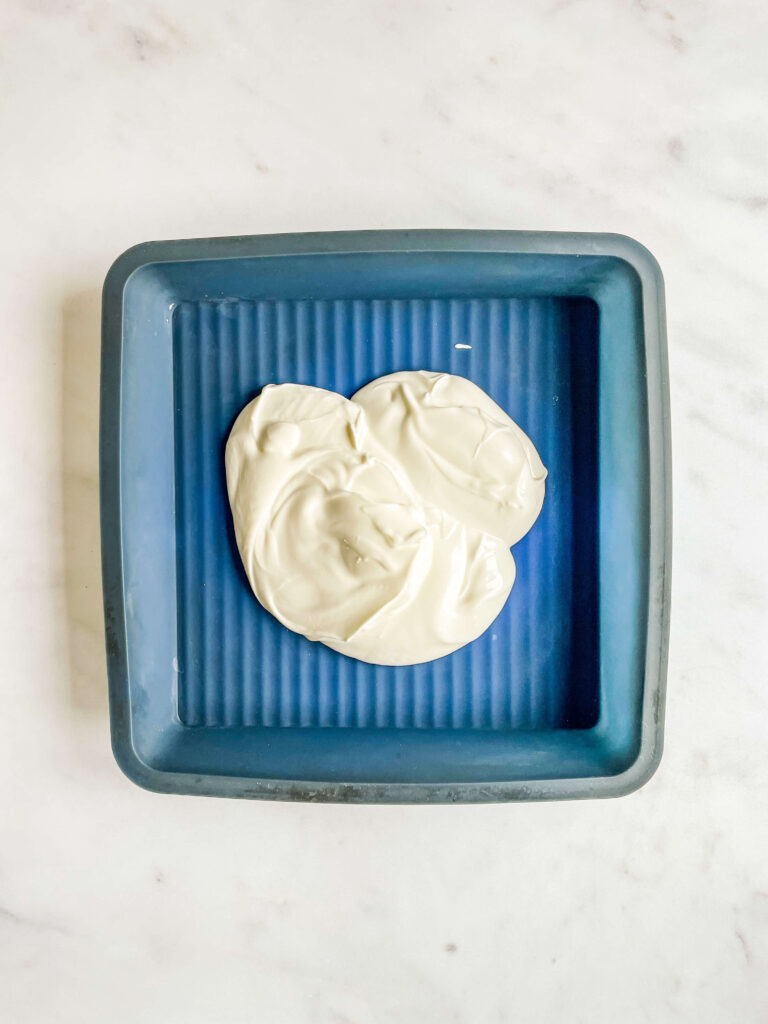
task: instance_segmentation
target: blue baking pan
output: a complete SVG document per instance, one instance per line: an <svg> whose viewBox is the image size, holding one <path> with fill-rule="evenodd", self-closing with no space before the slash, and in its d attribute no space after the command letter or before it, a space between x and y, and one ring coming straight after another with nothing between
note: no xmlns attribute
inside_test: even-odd
<svg viewBox="0 0 768 1024"><path fill-rule="evenodd" d="M662 280L657 264L643 247L625 236L525 232L394 231L266 236L145 243L127 251L113 265L104 285L101 399L101 487L104 596L113 747L120 766L137 784L160 792L333 801L499 801L618 795L637 788L653 773L661 753L669 603L670 517L669 412ZM356 662L287 630L262 609L248 588L234 540L225 487L223 449L236 413L268 382L296 381L350 394L382 373L418 368L462 374L484 388L531 436L549 470L545 508L529 535L514 548L518 578L503 612L480 639L446 658L414 667L379 667Z"/></svg>

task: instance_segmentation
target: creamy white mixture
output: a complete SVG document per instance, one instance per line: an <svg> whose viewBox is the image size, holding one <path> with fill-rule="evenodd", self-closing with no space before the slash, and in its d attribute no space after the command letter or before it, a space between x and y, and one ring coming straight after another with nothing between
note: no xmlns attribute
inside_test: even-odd
<svg viewBox="0 0 768 1024"><path fill-rule="evenodd" d="M446 655L479 636L498 615L514 582L515 565L509 548L531 528L543 505L546 471L530 439L485 392L466 379L452 375L419 371L395 373L368 384L349 400L336 393L297 384L269 385L239 414L226 447L226 474L237 542L249 580L260 603L290 629L359 660L385 665L417 664Z"/></svg>

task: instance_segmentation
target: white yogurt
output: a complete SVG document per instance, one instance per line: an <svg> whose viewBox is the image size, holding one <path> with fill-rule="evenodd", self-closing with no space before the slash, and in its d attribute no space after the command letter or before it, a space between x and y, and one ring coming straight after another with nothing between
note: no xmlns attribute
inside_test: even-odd
<svg viewBox="0 0 768 1024"><path fill-rule="evenodd" d="M508 546L528 531L541 509L546 472L530 440L484 392L462 377L422 372L397 373L370 383L350 401L335 393L299 384L270 385L238 415L226 447L227 482L238 546L250 582L260 603L287 627L359 660L386 665L416 664L444 656L478 637L498 615L514 582L515 566Z"/></svg>

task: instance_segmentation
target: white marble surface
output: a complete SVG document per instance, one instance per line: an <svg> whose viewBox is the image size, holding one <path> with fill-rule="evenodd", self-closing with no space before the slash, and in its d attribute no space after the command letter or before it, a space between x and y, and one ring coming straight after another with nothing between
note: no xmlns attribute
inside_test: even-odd
<svg viewBox="0 0 768 1024"><path fill-rule="evenodd" d="M6 1023L357 1024L445 1022L757 1024L768 1019L768 770L766 348L768 188L766 6L757 0L482 2L55 2L6 0L0 7L0 301L2 320L0 524L0 697L0 1017ZM111 758L107 733L97 519L97 400L100 284L114 255L143 239L294 230L392 226L512 227L622 231L638 237L656 253L667 279L672 389L676 535L666 754L656 778L631 798L600 803L419 809L277 805L154 796L125 781Z"/></svg>

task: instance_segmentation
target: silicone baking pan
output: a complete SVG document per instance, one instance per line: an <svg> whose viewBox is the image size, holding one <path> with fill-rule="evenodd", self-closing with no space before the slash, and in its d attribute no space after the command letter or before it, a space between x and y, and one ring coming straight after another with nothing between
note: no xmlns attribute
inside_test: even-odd
<svg viewBox="0 0 768 1024"><path fill-rule="evenodd" d="M390 802L495 801L619 795L640 786L654 770L661 752L669 602L670 516L669 416L662 278L654 258L627 236L527 232L377 231L244 237L145 243L123 253L108 273L104 287L101 398L101 499L104 599L113 749L121 768L139 785L161 792L313 800ZM463 374L485 389L532 437L549 471L544 509L533 529L514 549L518 578L503 612L480 639L446 658L416 667L386 668L356 662L288 631L262 609L249 589L235 545L225 490L223 448L234 417L267 382L297 381L351 394L370 379L409 367Z"/></svg>

